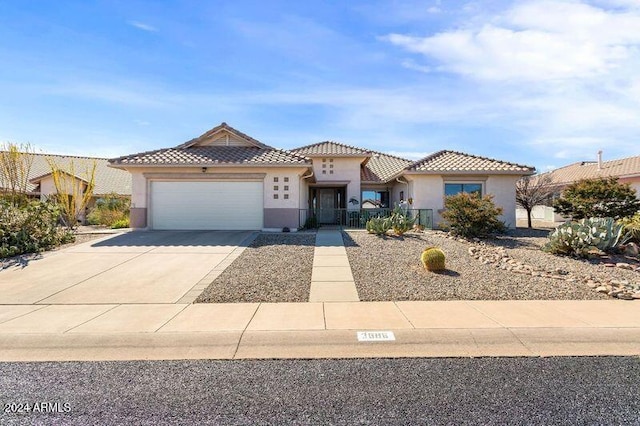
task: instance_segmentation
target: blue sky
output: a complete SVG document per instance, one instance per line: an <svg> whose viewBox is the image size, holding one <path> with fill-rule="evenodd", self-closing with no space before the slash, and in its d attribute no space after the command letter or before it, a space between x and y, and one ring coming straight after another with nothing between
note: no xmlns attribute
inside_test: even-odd
<svg viewBox="0 0 640 426"><path fill-rule="evenodd" d="M267 144L286 149L330 139L415 159L441 149L452 149L532 165L542 171L580 160L595 160L597 151L602 148L605 160L640 154L640 0L580 1L440 1L436 0L298 1L84 1L45 1L11 0L0 2L0 141L29 142L42 152L110 157L177 145L199 135L223 121Z"/></svg>

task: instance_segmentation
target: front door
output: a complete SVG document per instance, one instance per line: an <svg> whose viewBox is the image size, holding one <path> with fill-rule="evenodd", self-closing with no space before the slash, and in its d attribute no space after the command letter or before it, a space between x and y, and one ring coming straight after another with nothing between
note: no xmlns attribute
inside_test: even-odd
<svg viewBox="0 0 640 426"><path fill-rule="evenodd" d="M320 188L317 190L318 206L318 219L319 223L330 224L335 223L336 215L337 201L336 190L332 188L333 189L324 188Z"/></svg>

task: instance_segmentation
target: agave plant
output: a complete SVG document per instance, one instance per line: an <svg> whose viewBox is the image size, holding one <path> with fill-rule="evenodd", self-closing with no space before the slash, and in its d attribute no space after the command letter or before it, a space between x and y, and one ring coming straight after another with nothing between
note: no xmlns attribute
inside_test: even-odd
<svg viewBox="0 0 640 426"><path fill-rule="evenodd" d="M617 248L629 239L629 235L625 230L624 225L618 223L612 218L591 218L587 219L583 219L577 222L568 222L561 225L549 234L549 241L543 248L545 251L556 254L587 256L590 251L599 250L605 252L611 251Z"/></svg>

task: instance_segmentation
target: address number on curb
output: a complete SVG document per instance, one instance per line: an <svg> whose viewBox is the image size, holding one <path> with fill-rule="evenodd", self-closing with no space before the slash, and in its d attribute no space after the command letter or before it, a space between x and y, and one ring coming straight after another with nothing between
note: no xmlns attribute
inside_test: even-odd
<svg viewBox="0 0 640 426"><path fill-rule="evenodd" d="M395 341L395 334L391 331L358 331L357 334L357 338L359 342L365 342L386 341Z"/></svg>

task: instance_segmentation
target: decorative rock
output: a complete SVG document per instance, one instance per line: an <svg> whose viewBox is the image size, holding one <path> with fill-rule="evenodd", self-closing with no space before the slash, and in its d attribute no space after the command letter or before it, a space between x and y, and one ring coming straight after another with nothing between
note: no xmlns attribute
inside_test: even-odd
<svg viewBox="0 0 640 426"><path fill-rule="evenodd" d="M602 265L606 267L611 267L611 268L616 266L616 264L610 263L603 263Z"/></svg>
<svg viewBox="0 0 640 426"><path fill-rule="evenodd" d="M632 242L627 244L626 245L624 251L624 255L632 257L638 257L640 254L640 248L636 243Z"/></svg>
<svg viewBox="0 0 640 426"><path fill-rule="evenodd" d="M633 293L632 296L633 299L640 299L640 291Z"/></svg>
<svg viewBox="0 0 640 426"><path fill-rule="evenodd" d="M634 268L633 266L627 263L621 262L618 263L617 262L615 266L622 269L633 270Z"/></svg>
<svg viewBox="0 0 640 426"><path fill-rule="evenodd" d="M625 292L623 292L618 294L615 296L619 299L626 300L633 300L634 298L632 294Z"/></svg>
<svg viewBox="0 0 640 426"><path fill-rule="evenodd" d="M601 293L609 293L609 289L605 286L600 286L595 289L595 291Z"/></svg>

